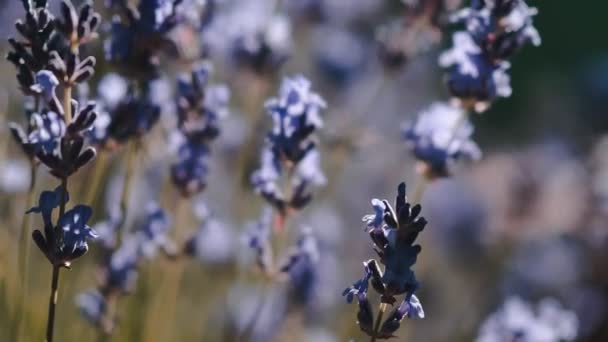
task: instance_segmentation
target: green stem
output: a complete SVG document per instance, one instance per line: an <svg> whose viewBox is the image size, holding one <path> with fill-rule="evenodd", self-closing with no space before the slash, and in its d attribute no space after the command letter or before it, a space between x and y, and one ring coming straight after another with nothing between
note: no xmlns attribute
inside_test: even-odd
<svg viewBox="0 0 608 342"><path fill-rule="evenodd" d="M379 310L377 318L375 324L372 336L370 342L375 342L381 326L381 324L385 310L387 305L385 303L381 303L379 307Z"/></svg>
<svg viewBox="0 0 608 342"><path fill-rule="evenodd" d="M126 159L126 168L123 185L123 189L120 201L120 208L122 217L120 226L118 228L117 235L117 239L116 246L121 246L122 238L124 234L124 226L127 218L127 214L129 202L131 191L132 182L134 173L137 150L137 146L135 142L130 142L127 148L128 148Z"/></svg>
<svg viewBox="0 0 608 342"><path fill-rule="evenodd" d="M21 273L21 288L19 302L18 331L17 339L20 340L23 335L25 327L26 308L27 298L25 294L28 293L28 279L29 257L29 245L31 215L26 214L22 222L22 226L20 231L19 252L19 269ZM26 206L26 211L34 205L34 194L36 185L37 167L33 160L31 161L30 168L30 184L27 195Z"/></svg>
<svg viewBox="0 0 608 342"><path fill-rule="evenodd" d="M98 193L99 187L103 178L104 173L105 173L107 158L108 157L104 151L100 151L100 152L97 158L95 168L94 166L93 174L90 187L88 187L87 193L85 197L85 203L91 206L93 206L95 198Z"/></svg>
<svg viewBox="0 0 608 342"><path fill-rule="evenodd" d="M46 342L52 342L53 340L54 325L55 317L55 310L57 303L58 295L59 275L60 267L55 265L54 264L52 273L51 292L49 300L48 315L47 327L46 332Z"/></svg>

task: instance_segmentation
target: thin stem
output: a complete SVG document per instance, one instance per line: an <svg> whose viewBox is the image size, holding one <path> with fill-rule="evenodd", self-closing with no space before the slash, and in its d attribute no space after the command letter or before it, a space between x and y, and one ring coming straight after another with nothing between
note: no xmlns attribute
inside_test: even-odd
<svg viewBox="0 0 608 342"><path fill-rule="evenodd" d="M63 189L62 190L61 195L60 210L59 217L61 217L64 215L67 201L68 200L67 196L68 190L68 181L67 177L62 179L61 185Z"/></svg>
<svg viewBox="0 0 608 342"><path fill-rule="evenodd" d="M96 196L98 195L99 188L104 174L106 170L106 164L108 159L107 154L102 151L98 154L92 177L91 184L88 188L87 193L85 197L85 203L92 206Z"/></svg>
<svg viewBox="0 0 608 342"><path fill-rule="evenodd" d="M64 101L63 105L64 113L64 117L66 124L70 124L72 121L71 101L72 99L72 88L69 84L65 86L64 95Z"/></svg>
<svg viewBox="0 0 608 342"><path fill-rule="evenodd" d="M19 313L17 335L18 340L20 340L25 328L25 323L27 296L24 294L28 293L28 281L29 253L30 245L29 243L31 216L26 214L22 222L22 226L20 231L19 252L19 269L21 272L21 284ZM32 159L30 166L30 184L27 195L26 206L26 210L33 206L37 177L37 166Z"/></svg>
<svg viewBox="0 0 608 342"><path fill-rule="evenodd" d="M129 202L130 197L133 178L134 173L137 150L137 146L134 142L130 142L127 148L128 148L126 159L126 168L123 185L123 189L120 201L120 208L122 217L120 226L118 227L117 236L117 241L116 246L120 246L124 232L124 225L126 221Z"/></svg>
<svg viewBox="0 0 608 342"><path fill-rule="evenodd" d="M60 267L55 265L54 264L52 273L51 292L49 300L48 315L47 327L46 334L46 342L52 342L53 340L54 325L55 317L55 310L57 303L58 295L59 277Z"/></svg>
<svg viewBox="0 0 608 342"><path fill-rule="evenodd" d="M379 306L379 310L377 318L375 324L372 336L370 342L375 342L381 326L381 324L385 310L386 310L387 304L383 303L382 302Z"/></svg>

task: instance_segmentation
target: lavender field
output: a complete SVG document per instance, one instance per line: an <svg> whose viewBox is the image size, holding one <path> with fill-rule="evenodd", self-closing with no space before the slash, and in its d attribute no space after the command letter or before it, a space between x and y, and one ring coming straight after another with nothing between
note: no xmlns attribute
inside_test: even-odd
<svg viewBox="0 0 608 342"><path fill-rule="evenodd" d="M0 342L55 341L153 341L333 342L420 341L531 342L608 341L608 44L601 26L608 3L525 0L0 0L0 52L0 139Z"/></svg>

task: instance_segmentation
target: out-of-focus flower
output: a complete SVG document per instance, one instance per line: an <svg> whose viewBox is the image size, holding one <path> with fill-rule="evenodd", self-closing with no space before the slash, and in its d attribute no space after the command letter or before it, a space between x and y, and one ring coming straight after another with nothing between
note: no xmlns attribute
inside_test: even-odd
<svg viewBox="0 0 608 342"><path fill-rule="evenodd" d="M178 160L171 168L172 180L184 196L191 196L203 190L206 185L210 144L219 134L219 119L227 115L228 110L229 92L226 86L209 86L210 66L206 64L197 64L193 69L189 77L182 77L178 82L178 88L176 101L178 112L178 125L179 133L182 137L178 143Z"/></svg>
<svg viewBox="0 0 608 342"><path fill-rule="evenodd" d="M101 283L99 287L103 293L107 294L114 293L125 294L130 293L134 290L138 276L138 267L143 255L141 241L135 236L131 236L123 241L120 247L112 253L106 266L103 271Z"/></svg>
<svg viewBox="0 0 608 342"><path fill-rule="evenodd" d="M141 253L148 259L155 257L159 248L163 250L167 255L172 256L176 253L176 247L173 241L169 238L168 233L171 228L171 220L164 210L155 203L153 202L147 205L146 214L144 221L141 227L137 232L137 238L141 249Z"/></svg>
<svg viewBox="0 0 608 342"><path fill-rule="evenodd" d="M463 10L453 16L453 21L464 21L467 29L475 41L482 49L485 55L492 60L505 60L511 57L525 45L530 44L537 46L541 43L540 35L533 25L532 17L538 13L538 9L529 7L524 0L508 1L493 1L475 1L471 7Z"/></svg>
<svg viewBox="0 0 608 342"><path fill-rule="evenodd" d="M101 82L99 87L100 99L100 116L96 121L89 135L93 144L112 150L124 144L130 139L141 137L152 129L160 117L161 109L159 105L154 103L152 91L153 82L146 82L139 91L127 86L125 81L113 74Z"/></svg>
<svg viewBox="0 0 608 342"><path fill-rule="evenodd" d="M88 250L87 240L96 238L97 234L86 224L92 214L92 210L89 206L78 205L66 212L57 219L57 223L53 225L52 218L52 214L55 208L59 207L62 201L67 202L68 194L62 187L58 187L55 191L45 191L41 193L39 200L38 206L31 208L27 213L40 213L43 219L44 225L44 234L39 230L34 230L32 236L37 245L51 263L55 266L60 266L68 268L73 261L85 254Z"/></svg>
<svg viewBox="0 0 608 342"><path fill-rule="evenodd" d="M466 23L466 31L454 33L453 47L440 56L439 62L442 67L449 68L449 72L447 81L449 90L453 98L457 99L463 107L474 109L479 112L485 111L496 97L510 97L511 91L509 77L506 73L510 66L508 59L524 46L529 43L536 46L540 45L540 36L532 24L532 18L538 11L534 8L528 7L524 0L502 1L474 1L470 8L465 9L454 15L453 21Z"/></svg>
<svg viewBox="0 0 608 342"><path fill-rule="evenodd" d="M182 0L141 0L136 8L130 6L127 0L109 2L108 6L116 9L120 15L113 18L111 27L110 36L105 43L105 49L106 59L118 65L126 74L148 80L158 75L159 53L173 48L173 44L167 36L168 32L178 24L177 15L177 7Z"/></svg>
<svg viewBox="0 0 608 342"><path fill-rule="evenodd" d="M186 243L185 249L187 253L199 259L201 262L215 264L225 264L231 262L235 256L234 235L235 234L231 226L210 215L203 219L203 222L195 234Z"/></svg>
<svg viewBox="0 0 608 342"><path fill-rule="evenodd" d="M453 37L453 47L442 54L439 60L441 66L449 69L447 80L448 89L453 98L457 100L462 107L470 107L479 112L485 111L497 97L509 97L512 92L510 85L510 79L506 72L511 65L506 61L496 62L487 59L468 33L464 32L456 32Z"/></svg>
<svg viewBox="0 0 608 342"><path fill-rule="evenodd" d="M324 124L319 111L327 106L322 98L311 90L310 82L302 76L283 80L280 92L280 97L271 99L266 103L266 107L273 120L273 129L269 134L261 156L261 167L252 176L252 182L256 191L283 214L289 209L299 209L308 204L311 198L308 188L312 186L324 185L325 177L320 169L320 155L316 149L313 133ZM285 193L285 189L280 189L278 183L281 177L290 175L289 183L293 190L291 194Z"/></svg>
<svg viewBox="0 0 608 342"><path fill-rule="evenodd" d="M313 296L315 288L316 269L317 265L320 261L320 254L317 240L309 227L304 227L295 245L288 252L283 262L279 267L279 272L288 276L293 289L296 291L298 299L306 303Z"/></svg>
<svg viewBox="0 0 608 342"><path fill-rule="evenodd" d="M342 293L350 303L356 295L359 302L359 311L358 316L360 329L372 337L377 332L377 338L390 338L399 327L401 319L406 316L411 317L424 318L424 313L418 299L414 294L419 285L411 268L416 262L417 256L422 248L418 245L413 245L418 235L424 228L427 222L424 218L419 216L422 207L418 204L413 206L407 202L405 182L399 185L394 210L386 200L372 199L374 213L363 217L379 258L384 270L380 266L376 260L372 259L364 263L365 269L365 276ZM367 298L367 293L370 281L374 290L380 294L383 305L388 304L393 305L396 301L395 296L404 294L403 303L389 315L378 332L373 331L373 313Z"/></svg>
<svg viewBox="0 0 608 342"><path fill-rule="evenodd" d="M90 290L79 294L76 298L76 304L79 309L82 316L90 323L94 325L99 325L107 309L106 300L102 294L95 290Z"/></svg>
<svg viewBox="0 0 608 342"><path fill-rule="evenodd" d="M316 61L323 74L339 84L347 84L354 78L363 72L367 50L364 41L351 32L344 28L326 25L319 28L313 34L314 50Z"/></svg>
<svg viewBox="0 0 608 342"><path fill-rule="evenodd" d="M454 162L461 159L470 160L477 160L481 158L481 152L476 143L472 141L473 126L468 119L463 109L442 103L434 103L428 109L423 111L415 120L404 125L403 136L413 154L419 161L423 162L425 174L430 177L439 177L449 175Z"/></svg>
<svg viewBox="0 0 608 342"><path fill-rule="evenodd" d="M502 308L488 317L481 327L476 342L510 341L541 342L564 341L573 341L577 338L578 322L577 316L572 312L565 309L554 299L545 299L540 302L536 311L531 305L516 297L512 297L507 299Z"/></svg>
<svg viewBox="0 0 608 342"><path fill-rule="evenodd" d="M396 68L401 66L408 62L417 55L421 54L427 51L432 47L440 42L443 30L447 20L445 18L449 13L457 8L461 0L402 0L405 6L404 11L404 15L400 18L378 28L376 33L376 37L379 42L379 50L380 58L384 65L389 68Z"/></svg>
<svg viewBox="0 0 608 342"><path fill-rule="evenodd" d="M25 191L30 185L31 179L29 163L23 160L4 160L0 166L0 190L4 192L15 193Z"/></svg>
<svg viewBox="0 0 608 342"><path fill-rule="evenodd" d="M274 13L274 9L271 3L266 1L255 1L253 2L242 2L234 3L232 8L228 9L227 13L218 14L211 26L206 31L204 41L209 45L212 52L216 51L224 54L238 65L246 68L258 74L274 73L287 59L291 51L291 24L289 18L283 15Z"/></svg>

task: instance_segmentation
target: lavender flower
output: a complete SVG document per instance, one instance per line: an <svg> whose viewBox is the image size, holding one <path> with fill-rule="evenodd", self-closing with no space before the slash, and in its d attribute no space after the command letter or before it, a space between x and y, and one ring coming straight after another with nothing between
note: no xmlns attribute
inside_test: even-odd
<svg viewBox="0 0 608 342"><path fill-rule="evenodd" d="M0 191L7 193L18 193L27 190L31 182L30 165L26 160L13 159L11 160L3 160L3 162L0 166Z"/></svg>
<svg viewBox="0 0 608 342"><path fill-rule="evenodd" d="M235 256L234 233L231 226L210 215L203 220L203 223L192 237L186 242L185 247L186 253L195 257L204 263L219 264L226 264L232 261Z"/></svg>
<svg viewBox="0 0 608 342"><path fill-rule="evenodd" d="M99 287L102 292L106 294L114 293L125 294L130 293L135 289L136 281L138 277L138 267L143 256L140 241L135 237L130 237L125 240L118 249L112 253L104 270L102 281Z"/></svg>
<svg viewBox="0 0 608 342"><path fill-rule="evenodd" d="M23 42L13 38L8 39L12 49L7 55L7 60L14 64L17 69L17 77L21 90L27 95L33 95L35 94L31 87L36 83L35 78L36 73L47 68L50 62L50 52L56 48L54 18L47 8L47 0L35 1L23 0L22 2L26 14L25 21L18 19L15 25L17 31L23 36Z"/></svg>
<svg viewBox="0 0 608 342"><path fill-rule="evenodd" d="M95 290L90 290L79 294L76 298L76 304L79 309L82 316L90 323L94 325L99 325L102 321L107 309L107 304L105 299L103 295L99 292Z"/></svg>
<svg viewBox="0 0 608 342"><path fill-rule="evenodd" d="M502 308L488 317L481 327L476 342L505 341L539 342L562 341L573 341L577 338L578 322L576 314L563 308L558 302L552 299L545 299L540 302L536 311L531 305L516 297L512 297L507 299Z"/></svg>
<svg viewBox="0 0 608 342"><path fill-rule="evenodd" d="M209 148L209 143L219 135L219 128L218 123L219 119L227 114L227 105L229 98L229 90L224 86L208 86L210 67L205 64L199 64L194 67L189 78L181 77L178 83L178 91L176 103L178 111L178 125L179 131L183 136L178 148L178 160L171 168L172 180L184 196L190 196L203 190L206 185L206 177L208 168Z"/></svg>
<svg viewBox="0 0 608 342"><path fill-rule="evenodd" d="M309 227L304 227L301 232L295 246L291 247L278 269L280 273L285 275L289 278L291 286L296 295L297 299L305 303L309 301L314 295L316 272L317 265L320 261L320 254L317 240Z"/></svg>
<svg viewBox="0 0 608 342"><path fill-rule="evenodd" d="M465 114L463 109L442 103L434 103L414 120L404 125L403 136L409 148L417 159L424 163L425 168L424 173L431 177L444 176L449 174L454 162L461 159L470 160L477 160L481 158L481 152L476 143L470 139L473 132L473 126L466 117L464 122L460 122Z"/></svg>
<svg viewBox="0 0 608 342"><path fill-rule="evenodd" d="M383 271L376 260L372 259L364 263L365 270L364 277L345 290L343 294L349 303L356 297L359 303L358 319L361 330L371 336L382 339L390 338L399 326L401 319L406 316L413 318L424 318L424 313L418 299L413 293L420 287L411 268L416 262L417 256L422 248L418 245L413 245L420 231L424 229L427 222L424 218L419 216L421 209L420 205L411 206L407 201L405 183L400 183L394 209L390 205L387 200L372 199L374 214L364 216L363 218L384 269ZM376 332L372 327L374 319L372 310L367 299L367 294L370 281L372 286L381 296L382 307L387 304L393 305L396 301L395 296L404 295L403 303L391 313Z"/></svg>
<svg viewBox="0 0 608 342"><path fill-rule="evenodd" d="M280 91L280 97L271 99L266 104L266 108L273 120L273 128L267 139L261 158L261 167L252 176L252 182L256 191L283 214L289 209L299 209L306 205L312 197L308 190L310 186L317 186L325 184L325 177L320 169L320 155L316 148L313 133L324 124L319 111L326 107L324 100L310 89L310 82L302 76L297 76L291 79L284 79ZM294 190L290 198L286 198L287 194L278 185L279 178L290 172L294 177L289 180Z"/></svg>
<svg viewBox="0 0 608 342"><path fill-rule="evenodd" d="M111 36L105 43L105 49L106 59L118 65L127 74L146 80L157 77L159 63L158 56L160 52L165 51L173 45L167 36L168 32L177 25L178 21L176 15L177 7L182 0L140 0L137 8L130 6L126 0L118 1L111 1L107 4L116 10L119 15L113 18L111 29Z"/></svg>
<svg viewBox="0 0 608 342"><path fill-rule="evenodd" d="M160 118L161 110L160 106L152 101L153 94L152 90L153 82L144 82L138 92L132 87L125 86L127 82L114 75L107 83L101 82L99 92L101 96L100 101L100 116L89 136L94 144L100 146L109 150L113 150L123 145L131 139L137 139L150 131ZM114 90L106 89L111 86L117 87Z"/></svg>
<svg viewBox="0 0 608 342"><path fill-rule="evenodd" d="M161 208L155 203L148 203L146 210L146 215L142 227L137 233L138 242L142 255L149 259L153 258L157 253L158 249L160 249L168 255L171 256L175 255L176 249L174 242L168 237L168 233L171 228L171 220L162 208Z"/></svg>
<svg viewBox="0 0 608 342"><path fill-rule="evenodd" d="M86 224L92 214L92 210L89 206L78 205L66 212L58 218L56 224L53 223L52 216L54 209L58 208L62 202L67 202L68 195L62 187L58 187L55 191L45 191L41 193L39 200L38 206L32 208L26 213L40 213L43 219L44 225L44 234L39 230L34 230L32 236L37 245L47 258L51 264L57 267L64 267L69 268L72 262L83 255L88 251L87 239L96 239L97 233Z"/></svg>
<svg viewBox="0 0 608 342"><path fill-rule="evenodd" d="M211 50L222 52L236 64L259 75L272 74L286 61L291 52L291 24L287 16L274 13L274 9L268 1L256 1L255 2L235 3L226 14L219 15L215 18L214 22L206 31L205 41Z"/></svg>
<svg viewBox="0 0 608 342"><path fill-rule="evenodd" d="M450 93L466 107L474 108L478 112L484 111L498 97L507 97L511 96L510 79L506 72L510 66L508 59L526 44L530 43L536 46L540 44L540 36L532 24L532 17L537 13L536 9L528 7L524 0L494 1L474 1L471 7L460 12L454 16L453 20L465 23L467 31L454 33L453 48L440 56L439 62L441 66L449 69L447 82Z"/></svg>

